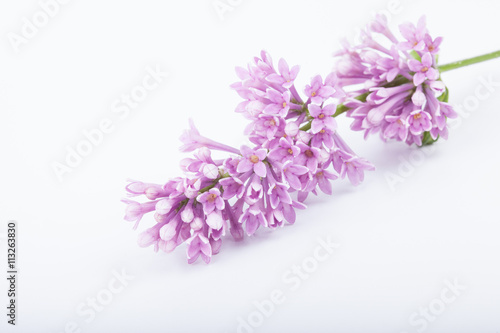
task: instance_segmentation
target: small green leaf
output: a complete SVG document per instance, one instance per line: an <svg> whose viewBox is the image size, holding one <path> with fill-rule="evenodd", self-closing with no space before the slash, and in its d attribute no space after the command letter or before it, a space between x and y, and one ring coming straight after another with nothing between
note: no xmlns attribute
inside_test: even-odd
<svg viewBox="0 0 500 333"><path fill-rule="evenodd" d="M372 92L367 92L365 93L360 95L354 98L362 102L366 102L368 95Z"/></svg>
<svg viewBox="0 0 500 333"><path fill-rule="evenodd" d="M438 98L439 101L447 103L449 99L449 91L447 87L446 87L445 91L442 95L441 94Z"/></svg>
<svg viewBox="0 0 500 333"><path fill-rule="evenodd" d="M414 50L413 49L410 53L411 56L415 59L419 61L421 61L421 58L419 54Z"/></svg>
<svg viewBox="0 0 500 333"><path fill-rule="evenodd" d="M419 147L422 147L430 145L436 142L439 138L439 136L435 139L434 140L428 131L426 133L425 131L422 140L422 145Z"/></svg>

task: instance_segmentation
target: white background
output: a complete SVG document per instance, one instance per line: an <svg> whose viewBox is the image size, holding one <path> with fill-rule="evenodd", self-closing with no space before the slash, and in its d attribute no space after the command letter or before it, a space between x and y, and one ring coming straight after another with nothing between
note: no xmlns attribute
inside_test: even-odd
<svg viewBox="0 0 500 333"><path fill-rule="evenodd" d="M246 142L242 132L248 122L233 110L241 100L228 86L235 81L234 66L245 66L262 48L270 52L276 62L281 57L301 66L297 87L303 87L314 74L328 74L332 66L332 53L338 49L341 37L353 38L374 12L388 9L389 1L280 1L244 0L220 20L211 0L173 1L71 1L16 53L6 34L21 32L24 17L31 19L41 8L36 0L0 1L0 209L1 233L5 233L7 220L18 220L18 326L6 325L7 283L3 277L0 284L1 332L64 332L67 323L75 322L80 332L237 332L238 318L259 317L254 301L265 302L273 291L281 290L285 298L254 332L416 332L425 324L411 325L409 318L430 305L443 312L427 323L426 332L500 332L500 241L498 130L500 119L500 87L479 102L474 91L488 92L479 79L500 81L500 59L443 74L454 105L468 104L447 141L441 141L425 154L400 143L383 144L376 136L364 141L361 133L349 131L349 119L339 118L340 133L354 150L374 163L378 170L367 174L365 183L355 188L346 181L335 181L333 196L310 197L307 210L298 212L297 224L273 231L264 230L238 244L227 237L219 254L208 264L187 265L184 245L169 255L138 247L131 223L123 221L124 206L121 202L126 178L161 183L179 174L178 138L191 117L204 135L237 147ZM497 33L499 5L497 1L402 1L391 19L391 27L426 14L431 34L444 37L439 60L444 63L500 49ZM105 117L113 122L113 131L60 182L51 167L54 162L64 163L67 150L85 139L81 131L95 129ZM124 119L111 111L114 102L142 82L147 67L159 67L170 76ZM329 237L341 246L294 289L283 278L293 266L309 261L321 239ZM91 319L76 312L91 298L104 295L114 273L123 271L135 278ZM439 309L441 294L447 293L445 280L466 286L453 301ZM400 172L402 181L391 187L385 176ZM0 267L5 271L5 238L2 239ZM154 223L148 215L141 224L139 231ZM414 161L409 169L405 161Z"/></svg>

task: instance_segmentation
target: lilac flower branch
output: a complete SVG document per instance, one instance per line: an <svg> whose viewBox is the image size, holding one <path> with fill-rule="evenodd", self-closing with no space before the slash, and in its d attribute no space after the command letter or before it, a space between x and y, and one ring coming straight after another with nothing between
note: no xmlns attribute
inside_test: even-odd
<svg viewBox="0 0 500 333"><path fill-rule="evenodd" d="M245 234L251 236L260 228L276 228L295 223L297 209L306 209L304 202L310 194L332 194L332 182L339 178L348 178L353 185L361 184L366 171L374 170L374 166L351 149L338 132L336 117L343 114L353 119L351 130L364 131L365 137L378 132L384 141L392 139L420 146L431 144L441 137L447 138L447 119L457 117L456 113L448 102L450 92L441 79L441 72L500 57L500 51L442 66L436 65L442 37L432 38L425 27L425 18L421 18L416 26L409 23L400 26L401 41L389 30L385 17L379 15L362 33L362 44L352 47L346 43L343 50L337 54L336 70L325 77L318 75L312 78L301 96L295 85L300 66L290 67L284 59L280 59L276 68L269 54L264 51L247 68L237 67L236 72L240 80L231 86L244 99L235 109L250 121L245 131L252 146L242 146L238 149L202 136L191 121L189 129L183 133L181 151L194 153L192 157L183 159L180 164L185 176L173 178L163 185L132 181L125 187L129 197L144 196L148 201L141 203L125 198L125 220L134 222L135 229L145 214L153 213L156 223L139 234L138 244L142 247L154 246L155 251L171 252L185 242L188 263L193 263L200 257L207 263L221 250L223 236L229 232L235 240L242 240ZM212 151L221 151L232 155L217 161L212 158ZM389 47L384 46L379 39L389 42Z"/></svg>

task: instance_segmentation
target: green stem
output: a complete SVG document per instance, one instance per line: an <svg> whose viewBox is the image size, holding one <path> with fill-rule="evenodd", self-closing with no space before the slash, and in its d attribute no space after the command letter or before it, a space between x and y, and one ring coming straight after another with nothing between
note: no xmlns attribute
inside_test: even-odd
<svg viewBox="0 0 500 333"><path fill-rule="evenodd" d="M208 191L216 186L221 179L228 178L230 174L226 173L222 175L221 175L212 182L212 184L205 187L199 190L199 194L201 194Z"/></svg>
<svg viewBox="0 0 500 333"><path fill-rule="evenodd" d="M336 117L349 110L350 109L343 104L341 104L337 106L335 114L334 113L333 117Z"/></svg>
<svg viewBox="0 0 500 333"><path fill-rule="evenodd" d="M492 52L490 53L475 57L451 63L439 66L438 68L440 72L443 72L467 66L473 64L493 59L500 57L500 50L498 51Z"/></svg>

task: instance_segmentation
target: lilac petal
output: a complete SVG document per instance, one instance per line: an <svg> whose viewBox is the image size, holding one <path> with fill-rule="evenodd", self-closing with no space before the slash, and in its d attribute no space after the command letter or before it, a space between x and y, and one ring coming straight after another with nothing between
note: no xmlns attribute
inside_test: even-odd
<svg viewBox="0 0 500 333"><path fill-rule="evenodd" d="M165 215L171 211L173 207L172 205L172 201L168 199L162 199L156 203L155 209L158 214Z"/></svg>
<svg viewBox="0 0 500 333"><path fill-rule="evenodd" d="M266 107L263 111L263 113L268 114L274 115L279 114L282 109L283 109L281 104L270 104L266 106Z"/></svg>
<svg viewBox="0 0 500 333"><path fill-rule="evenodd" d="M222 216L220 212L216 211L214 211L207 215L206 221L207 225L213 229L218 230L221 228L222 228L223 222Z"/></svg>
<svg viewBox="0 0 500 333"><path fill-rule="evenodd" d="M307 206L301 202L295 201L294 202L293 200L292 205L294 208L303 210L307 208Z"/></svg>
<svg viewBox="0 0 500 333"><path fill-rule="evenodd" d="M430 67L426 73L426 75L429 80L437 80L439 77L439 72L437 70L432 67Z"/></svg>
<svg viewBox="0 0 500 333"><path fill-rule="evenodd" d="M206 164L203 168L203 173L207 178L211 179L215 179L218 177L219 173L219 169L216 165L212 164Z"/></svg>
<svg viewBox="0 0 500 333"><path fill-rule="evenodd" d="M142 248L148 247L153 244L157 241L157 237L155 237L153 230L149 229L139 235L137 241L139 247L144 247Z"/></svg>
<svg viewBox="0 0 500 333"><path fill-rule="evenodd" d="M333 138L331 134L327 132L324 135L323 141L326 147L331 150L332 149L334 148L334 142Z"/></svg>
<svg viewBox="0 0 500 333"><path fill-rule="evenodd" d="M126 208L125 215L124 219L127 221L135 221L140 217L142 216L142 212L141 205L138 203L133 201L127 202L124 200L122 201L128 204Z"/></svg>
<svg viewBox="0 0 500 333"><path fill-rule="evenodd" d="M316 134L320 132L323 128L324 126L323 121L317 118L314 118L311 124L311 133Z"/></svg>
<svg viewBox="0 0 500 333"><path fill-rule="evenodd" d="M126 190L131 193L136 194L143 194L148 186L145 184L141 182L137 182L133 181L131 183L126 186Z"/></svg>
<svg viewBox="0 0 500 333"><path fill-rule="evenodd" d="M178 245L176 241L173 240L169 241L165 241L160 239L159 244L159 248L166 253L169 253L173 251L177 246Z"/></svg>
<svg viewBox="0 0 500 333"><path fill-rule="evenodd" d="M185 158L181 160L179 164L181 168L181 169L186 170L190 172L197 172L199 169L199 167L203 162L190 158Z"/></svg>
<svg viewBox="0 0 500 333"><path fill-rule="evenodd" d="M215 206L219 211L220 209L220 211L224 209L225 205L224 201L221 197L217 197L217 199L215 201Z"/></svg>
<svg viewBox="0 0 500 333"><path fill-rule="evenodd" d="M308 107L310 115L313 117L318 117L322 112L322 110L320 106L313 104L312 104Z"/></svg>
<svg viewBox="0 0 500 333"><path fill-rule="evenodd" d="M256 174L261 177L266 177L266 169L265 164L261 161L260 161L254 165L254 170L255 174Z"/></svg>
<svg viewBox="0 0 500 333"><path fill-rule="evenodd" d="M277 148L272 150L271 150L269 154L268 155L269 159L275 160L276 161L280 161L284 158L285 154L283 148Z"/></svg>
<svg viewBox="0 0 500 333"><path fill-rule="evenodd" d="M426 31L426 16L424 15L422 15L419 19L417 23L417 32L419 33L418 36Z"/></svg>
<svg viewBox="0 0 500 333"><path fill-rule="evenodd" d="M323 97L319 96L321 95L316 95L316 96L311 98L311 101L316 104L322 104L323 102ZM312 105L314 105L313 103Z"/></svg>
<svg viewBox="0 0 500 333"><path fill-rule="evenodd" d="M247 159L246 158L242 160L241 159L237 166L237 170L235 170L239 173L243 173L252 170L252 169L254 166L254 164Z"/></svg>
<svg viewBox="0 0 500 333"><path fill-rule="evenodd" d="M383 134L386 139L389 139L393 137L397 134L399 130L399 126L396 124L394 123L386 127L385 131L384 129L384 134Z"/></svg>
<svg viewBox="0 0 500 333"><path fill-rule="evenodd" d="M278 195L280 199L281 202L284 203L291 204L292 202L292 200L289 193L288 192L288 186L284 185L283 185L278 188Z"/></svg>
<svg viewBox="0 0 500 333"><path fill-rule="evenodd" d="M224 227L218 230L211 229L211 238L216 240L220 240L225 233Z"/></svg>
<svg viewBox="0 0 500 333"><path fill-rule="evenodd" d="M435 45L435 48L439 47L442 42L443 38L444 37L438 37L434 40L433 44Z"/></svg>
<svg viewBox="0 0 500 333"><path fill-rule="evenodd" d="M380 124L384 118L386 110L385 109L383 105L376 108L370 110L367 115L366 120L370 123L376 126ZM373 126L367 125L371 128Z"/></svg>
<svg viewBox="0 0 500 333"><path fill-rule="evenodd" d="M191 264L195 262L198 258L200 256L200 252L198 250L194 256L189 256L188 254L188 263Z"/></svg>
<svg viewBox="0 0 500 333"><path fill-rule="evenodd" d="M425 118L425 120L423 121L422 128L425 130L423 131L428 131L432 129L432 124L430 119L429 118Z"/></svg>
<svg viewBox="0 0 500 333"><path fill-rule="evenodd" d="M446 125L446 119L442 114L441 116L437 116L433 118L435 121L439 129L442 130Z"/></svg>
<svg viewBox="0 0 500 333"><path fill-rule="evenodd" d="M208 192L205 192L201 194L195 199L200 203L204 203L207 202L207 198L209 194Z"/></svg>
<svg viewBox="0 0 500 333"><path fill-rule="evenodd" d="M425 94L420 90L422 89L417 89L413 95L412 98L412 102L417 106L421 106L425 103L426 99L426 98Z"/></svg>
<svg viewBox="0 0 500 333"><path fill-rule="evenodd" d="M212 254L214 255L218 254L222 245L222 239L217 240L213 239L210 239L210 243Z"/></svg>
<svg viewBox="0 0 500 333"><path fill-rule="evenodd" d="M446 88L445 84L441 81L433 81L429 82L429 87L434 91L439 93L443 93L444 92Z"/></svg>
<svg viewBox="0 0 500 333"><path fill-rule="evenodd" d="M205 226L204 219L203 219L200 217L195 217L191 223L189 224L191 229L196 231L199 230L200 230Z"/></svg>
<svg viewBox="0 0 500 333"><path fill-rule="evenodd" d="M237 75L240 80L245 80L250 78L249 74L247 70L243 68L238 66L239 67L235 67L235 71Z"/></svg>
<svg viewBox="0 0 500 333"><path fill-rule="evenodd" d="M312 136L313 135L305 131L299 130L296 137L298 142L307 143L311 138Z"/></svg>
<svg viewBox="0 0 500 333"><path fill-rule="evenodd" d="M318 162L316 158L309 158L307 161L306 166L309 168L310 172L315 173L317 169Z"/></svg>
<svg viewBox="0 0 500 333"><path fill-rule="evenodd" d="M212 255L212 249L209 240L205 237L201 235L199 236L200 240L200 251L204 254L209 257Z"/></svg>
<svg viewBox="0 0 500 333"><path fill-rule="evenodd" d="M191 229L192 231L190 224L185 223L184 225L183 223L178 233L178 237L173 239L179 244L184 242L190 238L191 236Z"/></svg>
<svg viewBox="0 0 500 333"><path fill-rule="evenodd" d="M246 222L246 231L248 235L249 236L253 235L259 226L259 223L256 217L252 215L249 218Z"/></svg>
<svg viewBox="0 0 500 333"><path fill-rule="evenodd" d="M425 74L421 72L417 72L414 76L413 81L414 81L414 85L417 86L421 84L426 80L426 76Z"/></svg>
<svg viewBox="0 0 500 333"><path fill-rule="evenodd" d="M299 178L295 175L291 173L287 173L285 179L286 177L286 181L289 183L290 187L294 188L296 190L300 190L302 186L302 185Z"/></svg>
<svg viewBox="0 0 500 333"><path fill-rule="evenodd" d="M275 73L266 77L266 79L267 81L272 83L281 84L285 82L285 81L281 75Z"/></svg>
<svg viewBox="0 0 500 333"><path fill-rule="evenodd" d="M269 199L270 203L272 209L276 209L280 202L278 194L277 195L276 190L275 190L269 195Z"/></svg>
<svg viewBox="0 0 500 333"><path fill-rule="evenodd" d="M257 218L259 222L260 225L264 227L268 227L267 219L266 218L262 212L259 212L257 216Z"/></svg>
<svg viewBox="0 0 500 333"><path fill-rule="evenodd" d="M254 152L254 153L261 161L265 159L267 155L267 149L259 149Z"/></svg>
<svg viewBox="0 0 500 333"><path fill-rule="evenodd" d="M410 59L408 62L408 66L411 71L418 72L422 67L422 63L415 59Z"/></svg>
<svg viewBox="0 0 500 333"><path fill-rule="evenodd" d="M297 76L299 71L300 71L300 66L298 65L296 65L292 67L290 71L290 79L294 80Z"/></svg>
<svg viewBox="0 0 500 333"><path fill-rule="evenodd" d="M401 34L405 39L409 40L413 38L413 32L414 28L413 24L407 22L400 25L399 24L399 29Z"/></svg>
<svg viewBox="0 0 500 333"><path fill-rule="evenodd" d="M286 61L282 58L281 58L278 63L278 68L279 72L283 75L287 74L289 71L289 67Z"/></svg>
<svg viewBox="0 0 500 333"><path fill-rule="evenodd" d="M361 174L353 167L349 166L348 168L347 166L347 175L351 183L355 186L359 185L363 179L362 172Z"/></svg>
<svg viewBox="0 0 500 333"><path fill-rule="evenodd" d="M207 264L209 264L211 260L211 256L208 256L202 253L201 254L202 260Z"/></svg>
<svg viewBox="0 0 500 333"><path fill-rule="evenodd" d="M302 175L307 173L310 170L306 167L301 165L292 165L288 167L288 170L294 174L298 175Z"/></svg>
<svg viewBox="0 0 500 333"><path fill-rule="evenodd" d="M448 128L446 127L445 126L441 132L440 130L440 137L446 140L448 139Z"/></svg>
<svg viewBox="0 0 500 333"><path fill-rule="evenodd" d="M297 195L297 199L301 202L305 201L307 197L309 192L303 191L299 191ZM286 216L286 212L284 212L285 214L285 218Z"/></svg>
<svg viewBox="0 0 500 333"><path fill-rule="evenodd" d="M291 147L293 142L288 138L283 137L279 139L279 143L281 147L285 148L289 148Z"/></svg>
<svg viewBox="0 0 500 333"><path fill-rule="evenodd" d="M387 80L388 82L392 82L396 77L399 73L399 68L394 68L390 70L389 71L387 74Z"/></svg>
<svg viewBox="0 0 500 333"><path fill-rule="evenodd" d="M425 45L426 46L424 41L422 40L420 40L417 45L416 45L412 48L416 51L423 51L425 49Z"/></svg>
<svg viewBox="0 0 500 333"><path fill-rule="evenodd" d="M294 137L299 131L299 126L294 122L290 122L286 124L285 129L285 133L289 136Z"/></svg>
<svg viewBox="0 0 500 333"><path fill-rule="evenodd" d="M174 238L174 237L177 233L177 226L179 222L177 219L176 219L165 225L160 229L160 236L162 240L168 241Z"/></svg>
<svg viewBox="0 0 500 333"><path fill-rule="evenodd" d="M401 50L405 51L407 50L411 50L413 48L413 44L409 42L402 42L398 44L398 48Z"/></svg>
<svg viewBox="0 0 500 333"><path fill-rule="evenodd" d="M186 223L190 223L194 218L194 214L190 203L188 203L181 213L181 217L182 221Z"/></svg>
<svg viewBox="0 0 500 333"><path fill-rule="evenodd" d="M197 234L196 234L189 240L188 240L187 257L190 258L198 257L200 251L201 243L199 238Z"/></svg>
<svg viewBox="0 0 500 333"><path fill-rule="evenodd" d="M297 157L300 153L301 151L299 150L301 149L296 146L293 146L291 147L292 151L292 155L295 157Z"/></svg>
<svg viewBox="0 0 500 333"><path fill-rule="evenodd" d="M197 151L196 156L197 156L199 160L206 162L212 162L210 150L206 147L202 147Z"/></svg>
<svg viewBox="0 0 500 333"><path fill-rule="evenodd" d="M242 240L244 237L244 232L243 230L239 224L232 226L230 230L231 234L236 241Z"/></svg>
<svg viewBox="0 0 500 333"><path fill-rule="evenodd" d="M324 106L321 112L327 116L332 116L336 111L336 106L334 104L331 104Z"/></svg>
<svg viewBox="0 0 500 333"><path fill-rule="evenodd" d="M426 52L422 57L422 64L427 67L431 67L433 63L432 57L430 53Z"/></svg>
<svg viewBox="0 0 500 333"><path fill-rule="evenodd" d="M323 176L319 176L321 177L318 177L318 185L320 189L321 189L323 193L330 195L332 194L332 185L330 181Z"/></svg>
<svg viewBox="0 0 500 333"><path fill-rule="evenodd" d="M337 128L337 124L336 120L332 117L329 116L323 119L324 126L332 131L335 131Z"/></svg>
<svg viewBox="0 0 500 333"><path fill-rule="evenodd" d="M440 102L440 108L443 114L452 119L456 118L458 115L449 103Z"/></svg>
<svg viewBox="0 0 500 333"><path fill-rule="evenodd" d="M289 91L285 91L282 96L283 101L287 103L287 104L290 103L291 99L291 92Z"/></svg>
<svg viewBox="0 0 500 333"><path fill-rule="evenodd" d="M404 127L400 127L398 134L399 138L401 141L405 141L407 139L408 135L408 129Z"/></svg>
<svg viewBox="0 0 500 333"><path fill-rule="evenodd" d="M333 87L329 86L324 86L319 90L319 94L324 97L327 98L331 96L335 93L335 89Z"/></svg>
<svg viewBox="0 0 500 333"><path fill-rule="evenodd" d="M241 154L245 157L247 157L253 153L253 150L247 146L243 145L244 146L241 146L240 150Z"/></svg>
<svg viewBox="0 0 500 333"><path fill-rule="evenodd" d="M292 224L295 223L296 218L296 214L295 211L291 205L284 204L283 207L283 213L286 220L287 221ZM298 193L302 193L304 192L300 192Z"/></svg>
<svg viewBox="0 0 500 333"><path fill-rule="evenodd" d="M273 102L277 104L282 104L283 102L283 95L277 91L272 89L268 89L266 92L268 96L269 99Z"/></svg>

